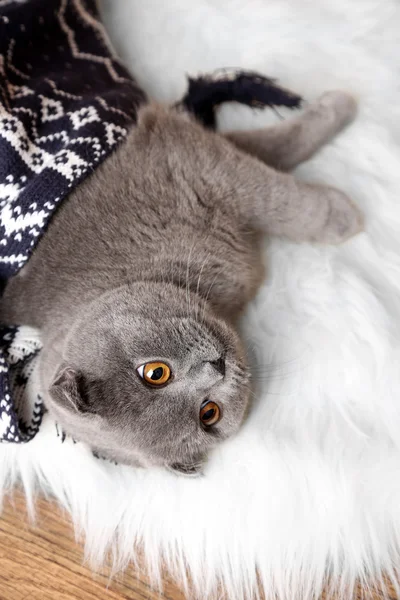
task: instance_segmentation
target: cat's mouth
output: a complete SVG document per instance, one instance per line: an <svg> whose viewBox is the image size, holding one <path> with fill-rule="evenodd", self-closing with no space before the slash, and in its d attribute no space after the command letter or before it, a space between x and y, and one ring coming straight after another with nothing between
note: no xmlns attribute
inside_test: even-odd
<svg viewBox="0 0 400 600"><path fill-rule="evenodd" d="M174 463L167 466L168 470L178 475L188 477L199 477L203 475L204 460L200 461L186 464L182 463Z"/></svg>

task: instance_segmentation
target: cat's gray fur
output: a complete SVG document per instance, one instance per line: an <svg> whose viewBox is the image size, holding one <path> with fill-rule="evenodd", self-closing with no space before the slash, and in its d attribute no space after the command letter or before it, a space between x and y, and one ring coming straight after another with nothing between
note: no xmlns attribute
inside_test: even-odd
<svg viewBox="0 0 400 600"><path fill-rule="evenodd" d="M25 268L8 284L1 302L1 320L41 327L45 344L41 355L41 382L47 392L46 405L66 431L107 457L129 464L161 465L190 473L199 470L210 448L239 430L249 403L249 377L244 353L236 331L237 319L264 279L260 240L265 233L288 236L291 240L340 243L363 228L362 214L344 194L327 186L303 184L284 172L309 157L355 116L355 101L344 92L327 93L296 118L269 129L252 132L234 132L224 135L209 132L178 111L153 105L141 109L138 122L119 149L63 202ZM136 374L137 365L155 359L170 363L175 379L163 389L147 388ZM213 427L205 431L199 420L200 406L207 397L220 405L223 419Z"/></svg>

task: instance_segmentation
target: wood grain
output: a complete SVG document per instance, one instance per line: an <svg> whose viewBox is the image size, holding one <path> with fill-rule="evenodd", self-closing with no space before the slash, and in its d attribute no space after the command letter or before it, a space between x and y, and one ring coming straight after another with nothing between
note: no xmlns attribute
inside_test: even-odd
<svg viewBox="0 0 400 600"><path fill-rule="evenodd" d="M185 596L167 576L164 580L163 593L157 592L152 586L144 573L131 570L118 580L109 581L109 573L106 569L102 575L94 575L89 568L83 565L83 553L81 545L76 543L70 521L55 503L41 498L37 499L37 520L35 525L30 524L27 515L25 503L22 493L16 491L12 498L6 500L0 524L0 600L185 600ZM399 600L393 588L389 584L386 589L386 595L382 592L368 593L359 586L354 595L354 600L363 598L371 600Z"/></svg>

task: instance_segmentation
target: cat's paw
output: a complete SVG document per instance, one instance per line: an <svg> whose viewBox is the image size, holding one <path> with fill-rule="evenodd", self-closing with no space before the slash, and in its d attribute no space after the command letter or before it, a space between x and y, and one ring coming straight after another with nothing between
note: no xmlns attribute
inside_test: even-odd
<svg viewBox="0 0 400 600"><path fill-rule="evenodd" d="M364 230L364 216L358 207L352 202L348 196L336 189L331 188L326 192L327 208L327 216L324 225L314 237L314 241L329 244L339 244L358 234Z"/></svg>
<svg viewBox="0 0 400 600"><path fill-rule="evenodd" d="M330 91L325 93L317 100L317 104L324 112L328 111L333 119L334 119L336 130L339 131L353 121L357 113L357 103L354 97L349 93L341 91Z"/></svg>

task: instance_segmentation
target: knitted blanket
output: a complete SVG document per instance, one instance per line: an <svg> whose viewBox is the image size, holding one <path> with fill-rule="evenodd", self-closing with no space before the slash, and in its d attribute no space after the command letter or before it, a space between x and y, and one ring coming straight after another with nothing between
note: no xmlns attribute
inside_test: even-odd
<svg viewBox="0 0 400 600"><path fill-rule="evenodd" d="M100 164L127 134L128 129L135 121L138 106L146 100L145 95L117 58L100 21L94 0L0 0L0 289L25 264L57 207L67 194ZM41 346L38 334L17 324L0 324L0 442L28 442L38 432L44 407L41 396L27 399L25 389ZM274 81L254 73L220 71L214 76L189 80L188 92L179 104L192 113L207 127L215 127L215 109L220 103L233 100L253 106L285 105L291 108L299 106L301 98L279 87Z"/></svg>
<svg viewBox="0 0 400 600"><path fill-rule="evenodd" d="M5 280L16 273L24 265L57 206L73 188L110 154L135 120L138 105L146 99L144 94L115 56L98 16L95 0L0 0L0 280ZM34 356L41 347L38 339L22 346L17 341L17 327L3 326L0 330L0 441L26 442L34 436L40 424L42 409L41 397L35 399L28 414L24 413L23 394Z"/></svg>

